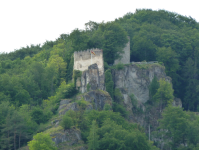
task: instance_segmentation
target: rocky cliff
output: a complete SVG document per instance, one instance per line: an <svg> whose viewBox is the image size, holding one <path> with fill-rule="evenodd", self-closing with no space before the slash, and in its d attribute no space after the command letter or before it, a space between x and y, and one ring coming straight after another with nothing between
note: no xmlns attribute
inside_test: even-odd
<svg viewBox="0 0 199 150"><path fill-rule="evenodd" d="M137 100L143 103L147 102L148 99L149 101L149 86L155 75L158 79L163 78L168 81L171 82L171 78L167 76L166 76L164 67L158 64L159 63L149 64L142 64L136 63L138 64L132 64L124 67L124 69L120 70L112 70L112 74L115 88L126 89L128 95L134 94ZM126 97L126 95L123 96Z"/></svg>
<svg viewBox="0 0 199 150"><path fill-rule="evenodd" d="M104 74L101 74L100 76L98 66L95 62L95 64L89 66L88 69L88 70L82 72L82 74L81 78L78 78L76 82L76 86L82 94L83 93L88 92L90 90L97 90L95 89L105 90L104 81Z"/></svg>

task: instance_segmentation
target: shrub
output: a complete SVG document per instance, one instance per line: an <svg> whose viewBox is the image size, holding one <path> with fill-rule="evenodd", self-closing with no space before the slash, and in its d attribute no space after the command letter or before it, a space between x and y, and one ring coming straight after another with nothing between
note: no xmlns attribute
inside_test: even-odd
<svg viewBox="0 0 199 150"><path fill-rule="evenodd" d="M112 107L108 104L105 104L104 107L105 112L106 110L110 110L111 108Z"/></svg>
<svg viewBox="0 0 199 150"><path fill-rule="evenodd" d="M86 109L86 107L88 103L89 102L85 101L82 97L82 99L77 101L77 103L82 109Z"/></svg>
<svg viewBox="0 0 199 150"><path fill-rule="evenodd" d="M72 118L66 115L64 115L62 120L60 124L60 125L65 129L63 130L70 129L73 124Z"/></svg>
<svg viewBox="0 0 199 150"><path fill-rule="evenodd" d="M134 94L131 94L130 96L132 104L134 107L137 107L137 103L138 103L136 98L135 98Z"/></svg>
<svg viewBox="0 0 199 150"><path fill-rule="evenodd" d="M124 69L124 64L120 63L119 62L116 66L117 70L121 70Z"/></svg>
<svg viewBox="0 0 199 150"><path fill-rule="evenodd" d="M120 103L123 101L123 96L120 90L121 89L116 88L114 92L114 97L115 95L114 100L115 102Z"/></svg>
<svg viewBox="0 0 199 150"><path fill-rule="evenodd" d="M91 86L90 85L88 82L87 87L87 93L89 91Z"/></svg>
<svg viewBox="0 0 199 150"><path fill-rule="evenodd" d="M113 99L113 93L114 93L113 89L114 87L114 83L112 79L112 77L111 70L107 70L105 73L105 84L106 90L110 95Z"/></svg>

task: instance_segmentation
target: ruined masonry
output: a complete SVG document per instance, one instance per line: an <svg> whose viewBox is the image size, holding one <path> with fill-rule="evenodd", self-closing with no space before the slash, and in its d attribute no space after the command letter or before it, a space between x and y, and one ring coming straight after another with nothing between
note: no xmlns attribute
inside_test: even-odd
<svg viewBox="0 0 199 150"><path fill-rule="evenodd" d="M96 63L98 65L99 73L101 76L104 72L103 53L103 51L99 49L89 49L91 50L79 51L74 52L74 70L78 70L83 71L88 70L88 67L91 65ZM94 56L92 53L92 63L91 60L91 52L92 50L95 54Z"/></svg>
<svg viewBox="0 0 199 150"><path fill-rule="evenodd" d="M88 92L88 90L96 90L97 89L105 90L105 86L104 83L105 79L104 72L103 50L99 49L95 48L97 49L91 49L83 51L78 51L74 52L74 70L78 70L82 71L82 76L76 80L76 88L82 93ZM117 63L128 64L130 63L130 38L128 37L129 40L123 50L124 52L125 53L121 54L121 59L115 60L114 65L119 64ZM92 51L96 54L95 55L91 54L91 50ZM88 85L87 87L88 84L90 88L88 89Z"/></svg>
<svg viewBox="0 0 199 150"><path fill-rule="evenodd" d="M130 63L130 37L128 37L128 42L124 48L123 50L124 52L125 53L121 54L121 59L118 59L114 61L114 65L119 64L117 63L128 64Z"/></svg>

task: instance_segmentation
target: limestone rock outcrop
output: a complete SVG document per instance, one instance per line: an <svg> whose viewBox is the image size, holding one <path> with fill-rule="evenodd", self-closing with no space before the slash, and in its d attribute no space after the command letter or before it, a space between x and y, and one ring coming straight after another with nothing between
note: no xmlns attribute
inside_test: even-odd
<svg viewBox="0 0 199 150"><path fill-rule="evenodd" d="M65 99L60 101L60 105L58 109L59 115L64 115L67 111L71 110L76 111L78 111L78 104L75 102L71 102L71 100L69 99Z"/></svg>
<svg viewBox="0 0 199 150"><path fill-rule="evenodd" d="M145 103L148 99L149 101L149 86L155 75L158 79L163 78L168 81L171 82L171 78L167 76L166 76L164 67L158 64L154 64L156 63L145 66L147 68L143 68L143 67L136 64L132 64L128 66L125 66L124 69L120 70L112 70L113 81L114 83L115 88L122 88L127 90L127 94L129 95L134 94L137 100L143 103Z"/></svg>
<svg viewBox="0 0 199 150"><path fill-rule="evenodd" d="M88 70L82 72L82 75L80 79L78 78L76 82L76 86L82 94L83 93L88 92L90 90L94 90L98 89L105 90L104 81L104 73L102 74L100 74L98 67L98 66L96 63L91 65L88 68Z"/></svg>
<svg viewBox="0 0 199 150"><path fill-rule="evenodd" d="M87 149L83 146L84 144L83 140L82 142L81 134L80 130L73 128L69 129L68 129L64 131L63 129L60 130L55 133L51 134L52 139L55 143L57 146L59 150L63 150L67 149L74 150L85 150ZM79 145L81 146L74 147L74 145Z"/></svg>
<svg viewBox="0 0 199 150"><path fill-rule="evenodd" d="M112 106L112 99L108 92L104 91L97 89L99 90L93 90L86 93L78 97L78 99L81 99L82 98L92 104L92 107L88 108L90 109L103 110L103 109L106 103L107 104L111 106Z"/></svg>

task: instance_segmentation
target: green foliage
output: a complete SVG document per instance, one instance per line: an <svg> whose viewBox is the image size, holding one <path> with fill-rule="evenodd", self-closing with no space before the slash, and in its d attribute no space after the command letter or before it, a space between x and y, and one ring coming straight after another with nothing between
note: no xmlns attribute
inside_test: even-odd
<svg viewBox="0 0 199 150"><path fill-rule="evenodd" d="M82 74L83 73L79 70L73 70L73 76L74 84L76 87L76 82L77 78L80 78Z"/></svg>
<svg viewBox="0 0 199 150"><path fill-rule="evenodd" d="M139 114L143 113L142 107L141 109L139 105L138 106L138 101L135 96L136 95L132 94L130 96L133 107L132 108L133 113Z"/></svg>
<svg viewBox="0 0 199 150"><path fill-rule="evenodd" d="M179 67L179 62L177 58L178 57L175 51L172 50L171 47L167 48L165 47L161 47L163 48L158 48L157 51L157 60L164 63L164 65L166 68L166 73L168 73L168 75L171 75L172 73L177 71Z"/></svg>
<svg viewBox="0 0 199 150"><path fill-rule="evenodd" d="M33 140L29 142L28 143L29 149L32 150L40 150L38 149L43 150L57 150L57 148L55 144L52 140L49 134L44 133L40 132L42 133L37 133L34 137L33 135Z"/></svg>
<svg viewBox="0 0 199 150"><path fill-rule="evenodd" d="M97 125L95 120L93 120L92 123L90 131L88 138L88 150L97 150L99 147L99 141L98 140L99 136L97 134Z"/></svg>
<svg viewBox="0 0 199 150"><path fill-rule="evenodd" d="M138 103L136 97L135 98L134 94L132 94L130 95L131 101L133 106L137 106Z"/></svg>
<svg viewBox="0 0 199 150"><path fill-rule="evenodd" d="M119 62L116 66L117 70L121 70L124 69L124 64L120 63Z"/></svg>
<svg viewBox="0 0 199 150"><path fill-rule="evenodd" d="M86 109L86 106L90 103L86 101L82 98L82 99L77 101L77 103L82 109Z"/></svg>
<svg viewBox="0 0 199 150"><path fill-rule="evenodd" d="M64 115L60 124L64 129L64 130L69 129L70 129L73 124L72 118L67 115Z"/></svg>
<svg viewBox="0 0 199 150"><path fill-rule="evenodd" d="M123 100L123 96L120 90L121 89L115 88L114 95L114 102L117 102L118 104L122 104Z"/></svg>
<svg viewBox="0 0 199 150"><path fill-rule="evenodd" d="M68 81L72 80L73 72L74 58L74 56L72 55L69 63L67 64L69 64L67 68L68 68L66 76L67 81Z"/></svg>
<svg viewBox="0 0 199 150"><path fill-rule="evenodd" d="M159 129L161 129L161 130L157 132L156 131L154 135L157 137L162 137L163 142L169 147L167 148L176 149L196 149L198 146L198 142L197 142L199 138L198 133L199 133L198 122L199 117L195 113L189 112L184 112L182 108L178 107L169 106L163 111L163 115L162 113L163 118L159 120L160 124Z"/></svg>
<svg viewBox="0 0 199 150"><path fill-rule="evenodd" d="M113 103L113 107L112 105L113 109L114 112L119 112L121 115L122 116L125 118L128 116L128 112L126 111L125 107L120 104L118 104L114 102Z"/></svg>
<svg viewBox="0 0 199 150"><path fill-rule="evenodd" d="M103 109L106 111L109 110L111 110L111 106L109 104L105 104Z"/></svg>
<svg viewBox="0 0 199 150"><path fill-rule="evenodd" d="M88 82L87 87L87 93L89 91L91 86L90 85Z"/></svg>
<svg viewBox="0 0 199 150"><path fill-rule="evenodd" d="M52 116L52 112L50 111L46 111L48 112L43 111L40 107L34 107L31 112L31 116L34 121L38 124L47 122Z"/></svg>
<svg viewBox="0 0 199 150"><path fill-rule="evenodd" d="M104 62L104 71L105 71L110 68L108 64L106 63L108 62Z"/></svg>
<svg viewBox="0 0 199 150"><path fill-rule="evenodd" d="M111 70L107 70L105 73L105 84L106 90L110 95L113 99L114 90L113 92L114 84L112 78Z"/></svg>
<svg viewBox="0 0 199 150"><path fill-rule="evenodd" d="M144 149L149 149L147 150L154 149L154 148L151 143L149 143L145 135L144 134L137 130L130 130L126 129L122 126L119 125L115 122L110 119L106 119L108 120L105 120L101 128L100 127L98 132L100 136L99 145L100 148L98 149L107 149L111 150L120 149L132 149L132 148L137 150Z"/></svg>
<svg viewBox="0 0 199 150"><path fill-rule="evenodd" d="M150 82L149 91L149 97L150 97L149 101L153 103L154 102L154 98L153 98L160 86L158 80L156 76L154 76L154 77L151 83Z"/></svg>
<svg viewBox="0 0 199 150"><path fill-rule="evenodd" d="M60 100L64 98L68 98L76 94L76 92L77 92L73 83L71 82L67 84L65 83L67 82L63 81L57 90L55 95L48 98L53 107L57 106L55 105L57 104L61 101Z"/></svg>
<svg viewBox="0 0 199 150"><path fill-rule="evenodd" d="M154 101L162 103L160 104L163 105L171 104L174 98L173 93L174 91L172 87L171 83L170 83L166 81L164 80L166 79L160 79L159 82L159 88L158 88L156 93L153 97Z"/></svg>
<svg viewBox="0 0 199 150"><path fill-rule="evenodd" d="M88 43L89 38L85 31L82 31L78 29L74 29L76 30L73 30L69 37L69 39L70 39L72 43L72 47L75 51L86 50L88 47L87 43Z"/></svg>

